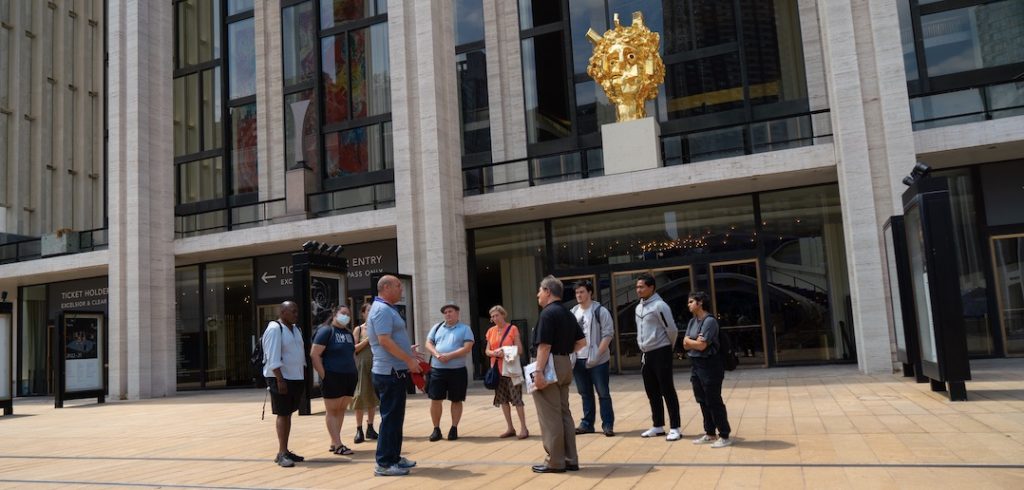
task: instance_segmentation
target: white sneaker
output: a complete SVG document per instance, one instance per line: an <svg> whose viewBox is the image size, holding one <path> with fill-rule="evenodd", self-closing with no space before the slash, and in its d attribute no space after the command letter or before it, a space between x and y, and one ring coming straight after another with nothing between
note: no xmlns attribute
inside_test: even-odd
<svg viewBox="0 0 1024 490"><path fill-rule="evenodd" d="M692 441L693 444L698 445L714 442L716 439L711 437L706 434L705 434L700 437Z"/></svg>
<svg viewBox="0 0 1024 490"><path fill-rule="evenodd" d="M666 434L662 427L652 427L646 431L641 434L641 437L646 438L654 437Z"/></svg>
<svg viewBox="0 0 1024 490"><path fill-rule="evenodd" d="M681 439L682 435L678 428L672 428L666 437L666 441L676 441Z"/></svg>
<svg viewBox="0 0 1024 490"><path fill-rule="evenodd" d="M732 445L732 440L728 438L723 438L721 437L712 444L711 448L721 448L726 447Z"/></svg>

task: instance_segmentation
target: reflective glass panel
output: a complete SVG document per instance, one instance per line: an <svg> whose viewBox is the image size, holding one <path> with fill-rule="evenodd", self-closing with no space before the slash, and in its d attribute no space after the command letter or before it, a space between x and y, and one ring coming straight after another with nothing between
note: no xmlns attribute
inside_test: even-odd
<svg viewBox="0 0 1024 490"><path fill-rule="evenodd" d="M593 53L593 44L586 38L586 34L591 28L599 34L603 36L608 29L608 16L605 10L605 0L574 0L569 3L571 41L572 45L573 67L574 74L585 74L590 57ZM626 25L630 23L627 18L623 20Z"/></svg>
<svg viewBox="0 0 1024 490"><path fill-rule="evenodd" d="M713 313L721 328L728 333L742 364L766 365L763 331L763 324L761 318L761 292L759 271L755 261L735 263L711 264L710 269L712 289L711 294L714 309Z"/></svg>
<svg viewBox="0 0 1024 490"><path fill-rule="evenodd" d="M993 266L995 271L995 284L998 294L1000 320L1005 338L1005 351L1007 355L1018 356L1024 354L1024 236L994 237L992 243Z"/></svg>
<svg viewBox="0 0 1024 490"><path fill-rule="evenodd" d="M252 384L253 374L248 360L258 331L254 319L254 309L252 303L252 259L244 259L235 261L206 264L205 271L204 311L202 323L205 335L206 361L206 387L243 386Z"/></svg>
<svg viewBox="0 0 1024 490"><path fill-rule="evenodd" d="M524 346L528 345L539 311L536 298L537 289L541 279L545 274L545 235L543 222L533 222L473 230L473 239L476 270L477 311L486 313L493 305L502 305L508 313L508 319L520 327ZM481 316L473 325L480 339L490 325L488 317Z"/></svg>
<svg viewBox="0 0 1024 490"><path fill-rule="evenodd" d="M454 7L455 46L464 44L484 40L484 25L482 0L455 0Z"/></svg>
<svg viewBox="0 0 1024 490"><path fill-rule="evenodd" d="M232 128L231 142L233 171L232 176L232 184L233 194L239 194L258 191L258 177L257 124L256 103L231 108Z"/></svg>
<svg viewBox="0 0 1024 490"><path fill-rule="evenodd" d="M604 90L593 81L576 84L576 95L577 121L580 134L589 134L599 131L602 125L616 122L616 107L608 100Z"/></svg>
<svg viewBox="0 0 1024 490"><path fill-rule="evenodd" d="M739 196L718 199L581 216L551 220L556 268L567 268L645 261L729 251L755 249L757 243L754 223L753 202L751 196Z"/></svg>
<svg viewBox="0 0 1024 490"><path fill-rule="evenodd" d="M349 67L351 74L351 89L352 117L357 118L384 114L391 111L388 36L388 28L386 23L379 23L368 28L350 32L348 37Z"/></svg>
<svg viewBox="0 0 1024 490"><path fill-rule="evenodd" d="M254 17L228 25L228 36L229 64L228 69L229 81L229 98L234 99L255 94L256 86L256 67L254 30Z"/></svg>
<svg viewBox="0 0 1024 490"><path fill-rule="evenodd" d="M974 182L970 169L934 172L935 176L946 177L948 182L953 226L953 240L958 261L959 281L964 317L964 323L969 354L973 356L985 356L994 354L995 350L989 327L988 302L989 293L987 289L983 250L978 231L978 218L975 206Z"/></svg>
<svg viewBox="0 0 1024 490"><path fill-rule="evenodd" d="M47 310L46 285L40 285L21 288L18 308L21 324L18 337L20 362L19 383L17 393L22 396L47 395L53 393L53 372L51 358L52 350L51 343L56 334L55 325L47 320Z"/></svg>
<svg viewBox="0 0 1024 490"><path fill-rule="evenodd" d="M315 15L312 2L305 2L282 10L283 40L283 62L284 86L288 86L311 80L315 76L316 64L316 40Z"/></svg>
<svg viewBox="0 0 1024 490"><path fill-rule="evenodd" d="M248 11L253 10L253 0L227 0L227 15L233 15L244 12Z"/></svg>
<svg viewBox="0 0 1024 490"><path fill-rule="evenodd" d="M746 69L749 86L749 96L752 104L768 104L777 102L806 99L807 95L799 15L796 0L774 0L772 1L755 2L741 8Z"/></svg>
<svg viewBox="0 0 1024 490"><path fill-rule="evenodd" d="M834 184L759 194L765 259L763 269L766 276L764 298L768 304L768 325L775 338L776 359L781 363L812 361L856 360L853 338L852 312L848 308L849 293L844 239L838 189Z"/></svg>
<svg viewBox="0 0 1024 490"><path fill-rule="evenodd" d="M486 53L482 50L456 54L456 68L459 92L462 153L464 155L491 151L491 146L489 116L489 105L486 70Z"/></svg>
<svg viewBox="0 0 1024 490"><path fill-rule="evenodd" d="M325 30L348 21L357 20L385 13L387 12L387 0L321 0L320 6L321 28Z"/></svg>
<svg viewBox="0 0 1024 490"><path fill-rule="evenodd" d="M544 25L562 20L561 2L548 0L519 0L519 8L520 26L523 30Z"/></svg>
<svg viewBox="0 0 1024 490"><path fill-rule="evenodd" d="M380 125L373 125L329 134L325 135L326 169L328 178L340 177L393 168L393 163L390 159L390 152L385 152L385 146L391 147L390 132L385 135Z"/></svg>
<svg viewBox="0 0 1024 490"><path fill-rule="evenodd" d="M666 85L667 109L670 119L694 115L714 113L743 107L743 88L739 70L740 64L738 53L729 53L676 64L667 67Z"/></svg>
<svg viewBox="0 0 1024 490"><path fill-rule="evenodd" d="M1020 36L1020 30L1012 27L1024 25L1024 2L1017 0L1007 0L920 16L921 26L928 76L935 76L1016 63L1024 61L1024 36Z"/></svg>
<svg viewBox="0 0 1024 490"><path fill-rule="evenodd" d="M201 110L203 139L202 144L202 150L208 150L220 148L222 144L223 127L222 126L221 72L220 68L203 71L202 76Z"/></svg>
<svg viewBox="0 0 1024 490"><path fill-rule="evenodd" d="M221 157L213 158L178 164L178 199L177 204L185 204L224 197L224 172Z"/></svg>
<svg viewBox="0 0 1024 490"><path fill-rule="evenodd" d="M349 99L350 95L347 70L347 55L345 45L345 35L325 37L321 40L322 52L322 64L323 70L322 79L324 98L324 110L325 124L332 124L347 120L349 116Z"/></svg>
<svg viewBox="0 0 1024 490"><path fill-rule="evenodd" d="M180 156L198 152L200 150L199 125L200 104L199 99L199 72L191 75L174 79L174 118L173 122L174 138L174 156Z"/></svg>
<svg viewBox="0 0 1024 490"><path fill-rule="evenodd" d="M665 27L663 41L666 53L677 53L736 41L736 27L733 3L719 0L690 0L684 1L664 2L664 23Z"/></svg>
<svg viewBox="0 0 1024 490"><path fill-rule="evenodd" d="M905 211L905 228L913 289L921 360L937 364L937 353L929 285L929 278L926 261L920 205L916 203Z"/></svg>
<svg viewBox="0 0 1024 490"><path fill-rule="evenodd" d="M202 353L202 336L200 330L202 319L199 274L199 266L180 267L175 270L176 284L175 292L176 348L176 360L177 386L179 390L184 389L197 388L201 387Z"/></svg>
<svg viewBox="0 0 1024 490"><path fill-rule="evenodd" d="M204 0L184 0L177 4L177 68L194 65L220 58L220 34L221 24L219 2Z"/></svg>
<svg viewBox="0 0 1024 490"><path fill-rule="evenodd" d="M559 139L569 136L572 130L566 81L566 70L561 31L522 40L523 69L528 143L533 143Z"/></svg>

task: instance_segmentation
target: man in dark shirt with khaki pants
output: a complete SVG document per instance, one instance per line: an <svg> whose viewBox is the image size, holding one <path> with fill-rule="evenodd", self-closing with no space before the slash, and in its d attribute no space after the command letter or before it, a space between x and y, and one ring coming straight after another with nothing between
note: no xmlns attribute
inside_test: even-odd
<svg viewBox="0 0 1024 490"><path fill-rule="evenodd" d="M572 366L569 355L586 345L585 337L574 315L560 303L564 286L559 280L549 275L541 281L537 295L538 303L542 308L532 343L536 347L537 365L533 396L541 429L543 446L547 454L544 464L532 466L532 471L539 473L563 473L567 470L576 472L579 468L575 436L575 425L569 406L569 387L573 380ZM544 379L543 374L551 354L557 381L550 384Z"/></svg>

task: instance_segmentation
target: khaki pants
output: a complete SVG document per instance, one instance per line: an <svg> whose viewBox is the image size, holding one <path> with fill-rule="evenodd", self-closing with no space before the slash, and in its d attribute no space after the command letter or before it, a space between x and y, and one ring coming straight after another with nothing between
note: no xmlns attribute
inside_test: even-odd
<svg viewBox="0 0 1024 490"><path fill-rule="evenodd" d="M553 355L555 371L558 381L541 390L533 391L533 397L541 430L543 446L547 454L545 464L551 468L563 469L568 464L578 464L578 458L575 435L575 426L569 406L569 389L573 380L571 363L568 356Z"/></svg>

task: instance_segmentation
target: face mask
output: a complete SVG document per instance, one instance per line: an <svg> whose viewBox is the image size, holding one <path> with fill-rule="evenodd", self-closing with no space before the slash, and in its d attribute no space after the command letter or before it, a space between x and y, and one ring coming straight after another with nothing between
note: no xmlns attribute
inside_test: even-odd
<svg viewBox="0 0 1024 490"><path fill-rule="evenodd" d="M339 324L343 326L347 326L349 324L350 318L348 315L342 314L338 314L335 319Z"/></svg>

